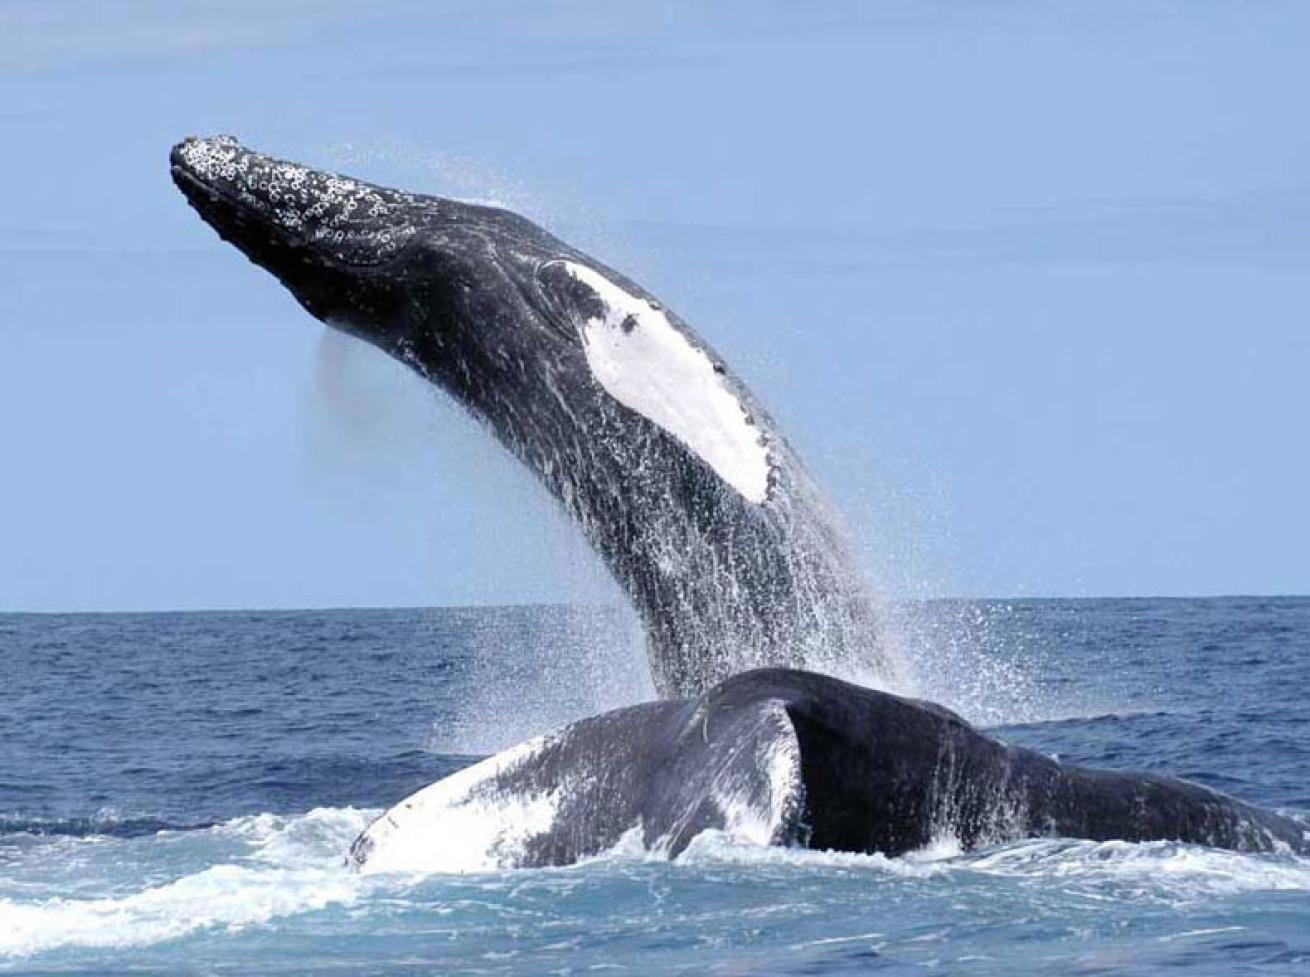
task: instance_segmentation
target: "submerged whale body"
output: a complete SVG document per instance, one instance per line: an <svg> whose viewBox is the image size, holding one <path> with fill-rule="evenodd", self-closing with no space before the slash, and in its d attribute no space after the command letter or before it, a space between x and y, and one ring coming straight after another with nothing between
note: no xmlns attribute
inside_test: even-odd
<svg viewBox="0 0 1310 977"><path fill-rule="evenodd" d="M653 676L660 694L692 695L734 672L763 665L822 666L841 660L885 681L893 678L860 572L832 514L801 462L756 400L709 346L643 288L509 211L369 185L250 151L228 137L186 140L171 153L172 178L204 220L257 264L274 274L313 316L382 348L446 391L488 427L550 490L605 562L644 622Z"/></svg>
<svg viewBox="0 0 1310 977"><path fill-rule="evenodd" d="M855 686L817 673L766 668L731 677L697 698L643 704L585 719L478 763L411 795L379 817L355 842L349 858L365 870L448 870L563 865L605 851L635 832L646 848L677 856L699 832L716 828L746 842L897 855L949 837L966 849L1033 836L1132 841L1173 840L1251 852L1310 851L1309 837L1298 823L1195 784L1154 774L1114 772L1058 763L1046 756L989 738L943 707Z"/></svg>

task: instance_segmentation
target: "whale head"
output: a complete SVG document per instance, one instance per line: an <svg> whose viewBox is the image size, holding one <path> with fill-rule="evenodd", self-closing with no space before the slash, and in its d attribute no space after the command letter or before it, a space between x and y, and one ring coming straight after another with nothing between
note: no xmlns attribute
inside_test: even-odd
<svg viewBox="0 0 1310 977"><path fill-rule="evenodd" d="M419 327L430 334L434 324L457 332L469 320L468 310L490 294L511 295L524 286L532 287L535 268L564 247L525 219L505 210L378 186L252 151L230 136L186 139L171 150L170 165L173 181L204 220L254 262L275 275L313 316L400 355ZM466 351L478 336L447 337L449 347ZM500 333L493 340L503 346L508 337Z"/></svg>

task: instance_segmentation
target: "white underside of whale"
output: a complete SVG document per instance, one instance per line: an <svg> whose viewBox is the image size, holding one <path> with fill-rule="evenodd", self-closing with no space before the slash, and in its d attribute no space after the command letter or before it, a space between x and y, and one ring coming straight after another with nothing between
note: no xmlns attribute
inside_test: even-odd
<svg viewBox="0 0 1310 977"><path fill-rule="evenodd" d="M673 435L751 503L763 503L768 495L769 457L760 432L709 356L672 325L663 311L654 303L626 291L595 270L580 263L565 261L563 266L572 277L592 289L605 312L582 323L582 337L587 361L595 378L612 397Z"/></svg>

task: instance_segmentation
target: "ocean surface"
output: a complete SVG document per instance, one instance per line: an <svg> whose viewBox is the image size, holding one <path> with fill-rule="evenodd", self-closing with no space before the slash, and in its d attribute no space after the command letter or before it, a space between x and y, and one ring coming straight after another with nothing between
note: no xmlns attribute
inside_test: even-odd
<svg viewBox="0 0 1310 977"><path fill-rule="evenodd" d="M960 854L948 840L903 859L758 848L704 834L674 863L622 849L574 867L443 876L356 876L342 861L351 840L384 805L500 747L578 716L651 695L634 629L626 614L601 608L524 608L52 615L0 615L0 972L66 974L921 974L1310 974L1310 860L1288 855L1240 855L1184 845L1038 840ZM892 633L919 676L913 691L945 702L1003 738L1078 762L1171 772L1291 813L1310 814L1310 597L1175 600L932 602L891 608Z"/></svg>

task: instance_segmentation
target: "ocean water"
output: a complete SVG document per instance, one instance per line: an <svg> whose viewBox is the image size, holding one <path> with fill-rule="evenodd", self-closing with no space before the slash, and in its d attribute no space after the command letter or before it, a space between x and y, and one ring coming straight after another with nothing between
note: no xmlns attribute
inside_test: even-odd
<svg viewBox="0 0 1310 977"><path fill-rule="evenodd" d="M901 859L748 847L722 835L703 835L674 863L625 847L576 867L445 876L356 876L342 860L353 837L382 806L498 747L571 718L650 695L631 621L617 610L549 608L0 616L0 972L66 974L843 974L1310 973L1310 860L1288 855L1240 855L1184 845L1037 840L961 854L948 841ZM921 677L915 691L943 700L1004 738L1079 762L1168 771L1295 814L1310 812L1310 598L925 603L893 608L894 632Z"/></svg>

